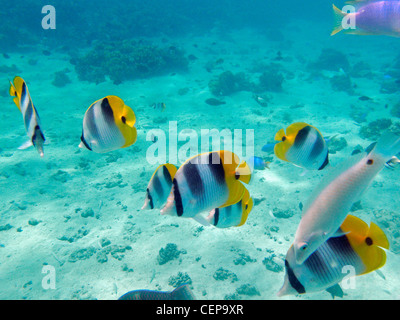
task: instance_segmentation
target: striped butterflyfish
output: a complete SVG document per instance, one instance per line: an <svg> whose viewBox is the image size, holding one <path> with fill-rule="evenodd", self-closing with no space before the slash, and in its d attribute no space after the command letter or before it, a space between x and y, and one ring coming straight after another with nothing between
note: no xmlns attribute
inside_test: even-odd
<svg viewBox="0 0 400 320"><path fill-rule="evenodd" d="M198 155L191 158L181 165L174 177L172 189L165 205L161 211L162 214L168 214L183 217L193 218L199 222L200 217L198 214L202 212L208 212L215 208L219 208L229 206L238 202L242 199L246 189L242 183L249 183L251 178L251 172L249 167L246 162L240 163L239 157L232 152L223 150L221 151L209 152ZM207 224L204 218L203 223Z"/></svg>
<svg viewBox="0 0 400 320"><path fill-rule="evenodd" d="M286 256L285 265L286 272L283 286L278 293L278 296L316 292L327 290L334 296L343 296L343 292L339 284L346 277L357 276L369 273L382 267L386 261L386 254L385 250L389 249L389 243L387 238L383 231L375 224L372 221L369 226L362 220L352 215L348 215L340 228L341 236L331 237L323 244L301 264L296 263L293 246L290 247Z"/></svg>
<svg viewBox="0 0 400 320"><path fill-rule="evenodd" d="M130 291L122 296L117 300L196 300L195 296L187 284L184 284L169 292L167 291L143 290L138 290Z"/></svg>
<svg viewBox="0 0 400 320"><path fill-rule="evenodd" d="M41 157L45 156L44 155L44 148L45 138L41 128L39 115L33 103L27 86L24 80L20 77L15 77L12 84L10 80L10 86L9 93L13 98L14 103L15 103L21 112L23 117L25 128L28 136L30 140L25 143L17 149L25 149L33 145L37 150Z"/></svg>
<svg viewBox="0 0 400 320"><path fill-rule="evenodd" d="M126 106L123 100L116 96L108 96L98 100L91 105L86 112L84 117L80 148L86 148L97 153L104 153L118 149L128 147L135 143L137 138L137 131L135 127L136 117L134 112L130 107Z"/></svg>
<svg viewBox="0 0 400 320"><path fill-rule="evenodd" d="M152 209L156 208L161 209L166 202L171 190L172 186L172 182L177 171L177 168L172 164L163 164L158 167L153 174L148 185L146 192L146 196L144 205L141 209Z"/></svg>
<svg viewBox="0 0 400 320"><path fill-rule="evenodd" d="M248 216L251 211L253 207L253 201L248 190L246 188L242 199L238 202L230 206L220 208L216 208L210 211L209 215L206 219L208 222L218 228L222 228L237 227L244 225L247 220Z"/></svg>
<svg viewBox="0 0 400 320"><path fill-rule="evenodd" d="M358 201L367 188L386 165L389 160L400 151L400 135L389 131L382 135L376 143L367 148L367 152L351 156L341 164L336 167L331 168L314 190L305 204L303 210L304 214L301 219L296 232L293 245L297 263L302 263L323 243L332 236L337 235L338 230L349 212L353 204Z"/></svg>
<svg viewBox="0 0 400 320"><path fill-rule="evenodd" d="M318 129L304 122L297 122L288 126L285 133L285 129L280 129L275 136L275 140L279 142L274 147L274 154L280 159L291 163L297 166L310 170L322 170L329 164L328 153L328 149L327 144L322 135Z"/></svg>

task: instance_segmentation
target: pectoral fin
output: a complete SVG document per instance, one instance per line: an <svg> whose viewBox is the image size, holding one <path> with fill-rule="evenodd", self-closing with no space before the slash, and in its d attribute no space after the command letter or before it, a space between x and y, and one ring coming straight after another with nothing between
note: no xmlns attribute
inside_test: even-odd
<svg viewBox="0 0 400 320"><path fill-rule="evenodd" d="M194 220L204 226L209 226L211 225L207 219L200 215L197 215L193 217Z"/></svg>
<svg viewBox="0 0 400 320"><path fill-rule="evenodd" d="M19 147L18 146L18 150L24 150L32 146L33 146L33 145L32 141L28 140L30 141L27 141L24 143Z"/></svg>
<svg viewBox="0 0 400 320"><path fill-rule="evenodd" d="M343 298L344 294L342 289L339 284L336 284L336 285L329 287L329 288L325 290L330 293L333 299L335 299L335 297L338 297Z"/></svg>

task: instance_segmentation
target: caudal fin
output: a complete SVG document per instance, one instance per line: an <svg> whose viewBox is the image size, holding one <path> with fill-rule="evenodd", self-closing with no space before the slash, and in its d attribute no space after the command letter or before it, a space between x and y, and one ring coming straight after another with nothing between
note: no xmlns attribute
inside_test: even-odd
<svg viewBox="0 0 400 320"><path fill-rule="evenodd" d="M386 162L392 159L393 156L397 155L400 151L400 135L397 133L392 132L388 131L381 136L375 146L375 147L372 152L382 155L385 159Z"/></svg>
<svg viewBox="0 0 400 320"><path fill-rule="evenodd" d="M190 289L188 285L189 284L185 284L180 286L171 292L171 296L172 300L196 300L196 299L193 293Z"/></svg>
<svg viewBox="0 0 400 320"><path fill-rule="evenodd" d="M236 174L238 178L238 180L243 182L244 183L249 184L251 180L251 173L252 171L249 165L244 161L242 161L242 162L238 167L236 171Z"/></svg>
<svg viewBox="0 0 400 320"><path fill-rule="evenodd" d="M331 31L331 36L332 36L338 33L343 30L342 22L344 17L345 17L346 13L343 12L333 4L334 20L334 25L332 33Z"/></svg>

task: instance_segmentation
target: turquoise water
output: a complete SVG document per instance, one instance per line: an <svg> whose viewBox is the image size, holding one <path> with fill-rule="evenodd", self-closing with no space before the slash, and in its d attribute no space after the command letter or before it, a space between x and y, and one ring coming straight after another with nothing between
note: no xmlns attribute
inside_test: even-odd
<svg viewBox="0 0 400 320"><path fill-rule="evenodd" d="M397 38L381 36L330 35L332 28L332 4L328 1L286 1L283 5L273 1L252 1L250 5L240 1L161 1L121 1L117 3L83 1L73 5L53 0L56 16L55 29L42 29L42 21L48 12L42 13L43 2L26 0L2 11L0 26L0 102L2 106L0 145L0 299L116 299L131 290L145 289L169 291L183 283L189 283L197 299L332 299L327 291L280 298L276 296L284 281L284 261L301 218L301 206L327 171L305 171L260 150L273 140L276 132L294 122L306 122L318 128L327 137L336 137L329 143L330 163L333 167L349 157L354 150L366 148L386 130L399 128L400 44ZM201 153L201 130L214 130L220 132L226 128L233 138L231 149L247 158L246 150L269 161L270 170L255 171L249 189L255 205L244 226L225 229L206 227L191 219L160 215L159 210L141 210L149 181L158 165L155 160L171 162L178 166L191 155L180 148L187 142L183 135L192 133ZM357 277L356 287L344 291L344 299L398 299L399 274L399 169L383 169L353 208L353 214L367 222L373 221L383 229L390 243L386 264L379 271ZM138 141L130 147L102 154L79 148L83 117L91 103L108 95L118 95L136 113ZM33 147L23 150L17 148L28 139L21 115L8 93L9 83L17 75L26 80L33 102L41 116L41 126L47 141L42 159ZM153 142L147 139L155 128L165 133L166 155L149 156ZM165 111L151 107L155 103L165 103ZM162 253L165 248L172 251L166 259ZM233 134L242 133L242 141ZM183 138L178 142L175 132Z"/></svg>

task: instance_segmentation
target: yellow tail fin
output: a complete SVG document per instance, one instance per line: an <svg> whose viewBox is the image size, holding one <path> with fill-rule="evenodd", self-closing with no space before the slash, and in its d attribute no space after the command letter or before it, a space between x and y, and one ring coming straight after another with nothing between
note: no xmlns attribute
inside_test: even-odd
<svg viewBox="0 0 400 320"><path fill-rule="evenodd" d="M382 230L375 224L371 222L367 236L365 239L365 246L364 250L359 250L362 252L361 257L364 263L366 268L363 274L371 272L380 268L384 266L386 262L386 253L384 249L389 249L389 242L386 236Z"/></svg>
<svg viewBox="0 0 400 320"><path fill-rule="evenodd" d="M377 246L381 247L385 249L389 249L390 244L385 234L375 223L371 222L370 225L369 231L367 236L373 239L373 243Z"/></svg>
<svg viewBox="0 0 400 320"><path fill-rule="evenodd" d="M11 97L14 97L13 100L16 105L21 112L21 110L19 100L18 93L16 88L12 82L10 80L10 86L9 93Z"/></svg>
<svg viewBox="0 0 400 320"><path fill-rule="evenodd" d="M244 161L242 161L242 162L239 166L236 171L236 173L238 176L238 180L243 182L244 183L249 184L249 183L251 179L251 169L248 164Z"/></svg>
<svg viewBox="0 0 400 320"><path fill-rule="evenodd" d="M338 33L343 30L342 22L344 17L346 16L346 13L343 12L333 4L334 18L334 27L332 33L331 31L331 36L332 36Z"/></svg>
<svg viewBox="0 0 400 320"><path fill-rule="evenodd" d="M282 141L282 139L286 134L285 135L285 131L284 129L280 129L276 134L274 139L277 141Z"/></svg>
<svg viewBox="0 0 400 320"><path fill-rule="evenodd" d="M361 274L365 274L378 269L385 265L386 261L386 253L384 249L389 249L389 242L384 232L375 224L371 222L369 227L365 222L358 218L351 215L348 215L341 227L342 231L346 233L346 235L352 247L362 260L365 268Z"/></svg>
<svg viewBox="0 0 400 320"><path fill-rule="evenodd" d="M251 211L253 207L253 200L250 196L250 194L248 190L246 188L245 191L244 195L242 199L242 217L240 222L238 226L237 224L237 227L244 225L247 220L248 216Z"/></svg>

